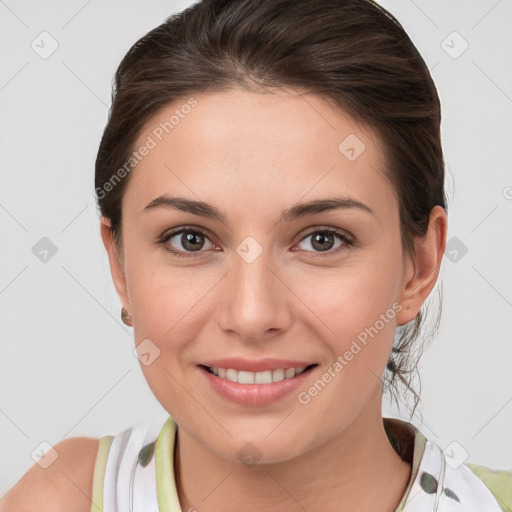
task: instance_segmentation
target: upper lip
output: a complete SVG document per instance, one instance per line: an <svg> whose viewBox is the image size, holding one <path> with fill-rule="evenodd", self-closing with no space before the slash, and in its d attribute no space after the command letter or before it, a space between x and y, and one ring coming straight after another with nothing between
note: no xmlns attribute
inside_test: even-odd
<svg viewBox="0 0 512 512"><path fill-rule="evenodd" d="M279 359L270 358L258 360L252 360L240 358L224 358L220 359L204 361L198 364L205 366L245 371L258 372L268 370L296 368L306 367L315 364L310 361L303 361Z"/></svg>

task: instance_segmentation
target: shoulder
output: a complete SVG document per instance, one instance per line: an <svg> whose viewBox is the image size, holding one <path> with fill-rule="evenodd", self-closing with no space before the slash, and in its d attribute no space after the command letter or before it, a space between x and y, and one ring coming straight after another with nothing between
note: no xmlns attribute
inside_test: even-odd
<svg viewBox="0 0 512 512"><path fill-rule="evenodd" d="M482 481L495 497L503 510L508 512L512 512L512 471L506 470L493 470L485 466L468 462L465 465Z"/></svg>
<svg viewBox="0 0 512 512"><path fill-rule="evenodd" d="M55 461L44 470L37 462L28 470L18 482L0 501L0 512L32 512L36 509L40 512L53 512L74 510L72 512L90 512L94 471L100 439L84 437L64 439L53 447L57 454Z"/></svg>

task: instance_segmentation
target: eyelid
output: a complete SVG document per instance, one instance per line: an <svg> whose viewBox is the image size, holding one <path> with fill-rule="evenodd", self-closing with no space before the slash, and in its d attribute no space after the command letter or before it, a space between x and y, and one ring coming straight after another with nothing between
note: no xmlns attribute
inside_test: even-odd
<svg viewBox="0 0 512 512"><path fill-rule="evenodd" d="M165 241L172 237L185 231L198 232L210 238L209 232L203 228L191 225L185 225L167 230L159 237L158 241Z"/></svg>
<svg viewBox="0 0 512 512"><path fill-rule="evenodd" d="M316 226L311 226L307 228L303 231L304 234L300 240L301 242L305 238L317 232L322 232L326 231L341 235L346 238L349 242L355 243L355 237L345 229L338 228L333 226L321 225L314 225Z"/></svg>

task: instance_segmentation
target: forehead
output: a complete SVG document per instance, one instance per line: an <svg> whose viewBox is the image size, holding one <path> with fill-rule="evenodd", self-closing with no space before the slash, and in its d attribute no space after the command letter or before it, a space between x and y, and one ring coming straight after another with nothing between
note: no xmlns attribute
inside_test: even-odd
<svg viewBox="0 0 512 512"><path fill-rule="evenodd" d="M346 113L333 106L317 95L282 90L263 94L234 89L229 91L200 93L185 97L167 106L145 124L133 148L136 152L145 145L151 148L135 167L123 200L139 213L153 198L166 193L210 202L229 212L229 199L233 197L233 208L254 206L274 208L280 204L284 205L337 193L351 196L364 203L381 204L380 208L391 214L396 210L394 191L385 174L385 161L378 137Z"/></svg>

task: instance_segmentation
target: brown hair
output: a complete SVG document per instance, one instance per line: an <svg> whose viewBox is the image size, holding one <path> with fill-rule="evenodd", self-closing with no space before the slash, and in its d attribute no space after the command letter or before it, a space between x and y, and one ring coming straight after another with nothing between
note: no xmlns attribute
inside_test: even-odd
<svg viewBox="0 0 512 512"><path fill-rule="evenodd" d="M116 246L122 254L121 223L121 205L123 193L130 176L126 164L131 158L136 140L147 122L170 103L195 93L226 90L238 86L254 92L261 92L268 88L297 87L320 95L378 134L386 153L387 173L395 189L399 205L403 254L414 255L414 239L424 236L428 227L430 210L438 204L446 209L444 186L444 164L440 136L440 103L435 86L426 64L399 22L373 0L203 0L172 16L137 41L126 54L116 71L108 122L103 134L96 161L95 187L100 213L109 219ZM396 337L387 368L390 386L397 391L395 377L416 396L415 409L419 398L410 385L419 357L412 358L412 344L419 334L423 316L421 311Z"/></svg>

